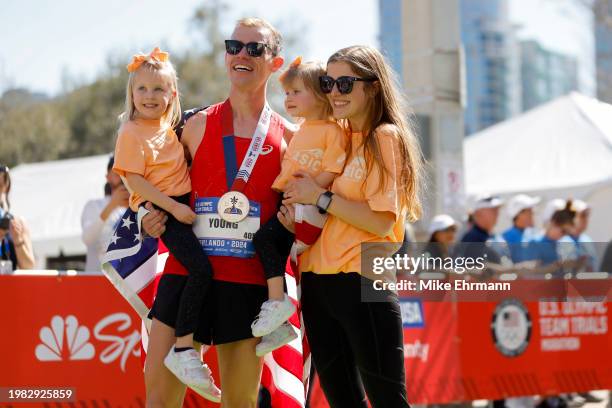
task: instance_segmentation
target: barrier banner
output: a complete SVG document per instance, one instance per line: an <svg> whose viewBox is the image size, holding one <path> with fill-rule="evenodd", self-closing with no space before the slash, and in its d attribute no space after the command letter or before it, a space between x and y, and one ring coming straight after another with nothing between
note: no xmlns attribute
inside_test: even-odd
<svg viewBox="0 0 612 408"><path fill-rule="evenodd" d="M420 294L415 291L399 292L404 332L404 350L408 398L411 404L435 404L536 395L557 395L561 393L608 389L612 389L612 336L609 327L612 316L611 294L612 280L524 280L512 281L512 290L504 297L496 293L487 300L486 294L474 295L452 291ZM328 407L319 384L314 382L311 397L311 408Z"/></svg>
<svg viewBox="0 0 612 408"><path fill-rule="evenodd" d="M0 392L0 406L40 406L119 407L145 407L144 379L141 358L141 320L129 304L121 297L104 276L83 274L75 276L22 276L0 275L0 303L2 330L0 341L0 387L5 389L5 396ZM73 389L73 398L70 402L53 399L28 403L21 402L34 396L16 390L48 389ZM189 407L211 407L219 404L208 403L189 391L184 406ZM22 400L8 400L11 388L13 397L20 396ZM216 371L216 364L210 367Z"/></svg>
<svg viewBox="0 0 612 408"><path fill-rule="evenodd" d="M404 351L409 402L420 404L446 403L482 399L497 399L517 396L544 395L612 388L612 336L609 329L612 312L610 301L610 279L598 280L566 281L560 286L559 281L519 280L513 282L513 291L504 298L496 296L487 301L465 301L454 291L439 293L435 300L425 299L417 292L399 292L404 333ZM2 327L0 345L0 406L45 406L43 402L24 403L6 400L10 389L71 389L75 392L72 402L51 403L47 406L112 407L144 407L144 381L140 356L141 320L103 275L62 276L0 275L0 312ZM318 383L314 380L310 399L312 408L328 406ZM184 407L216 406L188 393ZM216 373L215 354L207 351L206 360Z"/></svg>

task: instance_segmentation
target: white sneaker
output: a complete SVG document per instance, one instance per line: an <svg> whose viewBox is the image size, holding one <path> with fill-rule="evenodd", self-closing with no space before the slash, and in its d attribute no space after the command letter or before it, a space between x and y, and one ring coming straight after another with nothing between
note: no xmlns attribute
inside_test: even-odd
<svg viewBox="0 0 612 408"><path fill-rule="evenodd" d="M286 322L271 333L262 337L261 342L256 347L256 355L260 357L279 348L284 345L292 341L298 337L296 331L290 323Z"/></svg>
<svg viewBox="0 0 612 408"><path fill-rule="evenodd" d="M268 300L262 304L260 312L251 326L253 337L262 337L273 332L275 330L291 317L297 308L295 306L285 293L283 300L279 301Z"/></svg>
<svg viewBox="0 0 612 408"><path fill-rule="evenodd" d="M217 403L221 401L221 390L215 386L210 370L206 364L203 364L197 351L193 349L176 353L173 346L164 360L165 366L183 383L192 389L201 396L209 400Z"/></svg>

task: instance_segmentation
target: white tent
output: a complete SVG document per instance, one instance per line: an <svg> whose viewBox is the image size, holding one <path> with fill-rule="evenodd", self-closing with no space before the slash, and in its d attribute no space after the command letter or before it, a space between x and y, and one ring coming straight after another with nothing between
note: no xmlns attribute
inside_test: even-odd
<svg viewBox="0 0 612 408"><path fill-rule="evenodd" d="M81 213L86 202L91 199L103 197L107 162L110 155L100 155L91 157L20 165L11 170L12 187L10 195L11 205L11 212L24 218L31 233L38 268L45 267L45 258L58 256L61 252L65 255L78 255L86 253L86 249L81 240Z"/></svg>
<svg viewBox="0 0 612 408"><path fill-rule="evenodd" d="M576 93L571 93L514 118L486 129L467 138L464 143L464 157L467 194L471 196L486 192L509 196L520 193L542 196L543 201L555 198L573 198L586 200L592 207L591 223L588 232L594 240L606 242L612 238L612 217L610 213L612 206L612 106ZM506 226L510 220L504 219L501 224Z"/></svg>

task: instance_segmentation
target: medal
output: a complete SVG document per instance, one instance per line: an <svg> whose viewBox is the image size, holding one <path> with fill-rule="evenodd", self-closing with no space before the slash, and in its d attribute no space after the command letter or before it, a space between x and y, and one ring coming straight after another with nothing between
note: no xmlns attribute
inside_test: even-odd
<svg viewBox="0 0 612 408"><path fill-rule="evenodd" d="M242 192L247 184L254 168L256 162L263 148L263 144L269 129L272 111L266 101L263 108L248 149L238 170L236 166L236 153L234 144L233 127L231 106L228 99L223 106L222 115L222 141L224 158L226 169L226 179L229 191L219 198L217 212L222 219L231 223L237 223L243 220L249 215L250 209L249 198Z"/></svg>
<svg viewBox="0 0 612 408"><path fill-rule="evenodd" d="M236 191L230 191L226 193L218 200L217 211L220 217L227 222L236 223L241 221L246 218L250 209L249 199L243 193Z"/></svg>

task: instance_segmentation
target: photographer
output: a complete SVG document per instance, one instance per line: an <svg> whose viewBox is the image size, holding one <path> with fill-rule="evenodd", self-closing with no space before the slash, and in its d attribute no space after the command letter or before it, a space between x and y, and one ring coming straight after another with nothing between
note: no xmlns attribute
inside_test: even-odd
<svg viewBox="0 0 612 408"><path fill-rule="evenodd" d="M0 165L0 259L3 261L11 261L11 270L22 269L33 269L35 264L33 250L29 232L22 219L13 216L10 212L10 205L9 196L11 185L10 175L8 166Z"/></svg>
<svg viewBox="0 0 612 408"><path fill-rule="evenodd" d="M105 191L105 197L88 201L83 210L81 218L82 232L82 239L87 248L86 266L84 271L101 271L101 267L100 258L105 251L115 226L125 211L128 205L129 193L123 184L119 176L112 171L115 157L111 156L107 165L107 169Z"/></svg>

